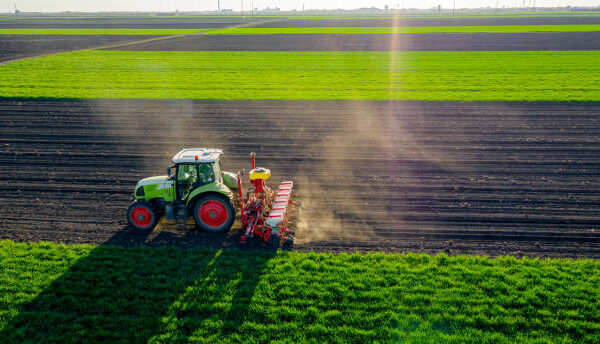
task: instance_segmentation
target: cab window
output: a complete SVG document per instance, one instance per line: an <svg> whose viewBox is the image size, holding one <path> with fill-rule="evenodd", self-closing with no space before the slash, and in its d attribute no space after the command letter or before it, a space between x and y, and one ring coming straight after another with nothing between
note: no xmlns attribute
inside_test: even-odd
<svg viewBox="0 0 600 344"><path fill-rule="evenodd" d="M198 187L201 186L211 183L215 181L215 176L213 168L213 164L198 164Z"/></svg>
<svg viewBox="0 0 600 344"><path fill-rule="evenodd" d="M198 173L196 165L190 164L183 164L178 166L177 173L177 190L179 199L186 199L190 192L194 189L194 185L197 183L198 177Z"/></svg>
<svg viewBox="0 0 600 344"><path fill-rule="evenodd" d="M177 186L178 198L183 200L186 199L193 190L204 185L209 184L215 181L215 173L212 163L208 163L204 164L183 164L179 165L177 173Z"/></svg>
<svg viewBox="0 0 600 344"><path fill-rule="evenodd" d="M220 161L216 161L218 162L214 164L214 172L216 180L222 183L222 172L221 165Z"/></svg>

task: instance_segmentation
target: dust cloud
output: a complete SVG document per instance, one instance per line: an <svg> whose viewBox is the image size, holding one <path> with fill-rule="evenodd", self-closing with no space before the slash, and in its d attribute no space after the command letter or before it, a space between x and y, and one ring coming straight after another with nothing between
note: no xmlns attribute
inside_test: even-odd
<svg viewBox="0 0 600 344"><path fill-rule="evenodd" d="M339 127L324 128L319 139L308 147L309 155L315 162L309 171L301 168L297 178L298 194L302 204L297 211L296 230L296 242L301 243L329 240L354 240L361 241L378 240L378 233L408 227L401 216L387 217L389 203L384 199L377 199L379 193L387 194L414 184L419 179L418 168L414 168L415 164L425 164L448 171L459 167L454 164L451 153L423 145L422 135L423 119L415 117L407 103L394 101L388 102L352 102L339 102ZM407 202L394 196L394 207L398 209L407 206ZM319 111L308 106L305 112Z"/></svg>
<svg viewBox="0 0 600 344"><path fill-rule="evenodd" d="M325 240L364 240L376 239L377 218L369 212L368 195L356 189L354 184L364 182L364 177L385 173L385 171L378 171L379 166L375 163L371 172L369 165L370 159L381 160L396 153L398 125L394 120L372 108L372 103L352 102L350 106L345 102L340 109L340 127L324 133L320 141L314 143L309 150L319 163L318 169L323 173L314 173L310 176L311 171L302 171L298 179L298 194L302 201L297 213L296 240L299 244Z"/></svg>

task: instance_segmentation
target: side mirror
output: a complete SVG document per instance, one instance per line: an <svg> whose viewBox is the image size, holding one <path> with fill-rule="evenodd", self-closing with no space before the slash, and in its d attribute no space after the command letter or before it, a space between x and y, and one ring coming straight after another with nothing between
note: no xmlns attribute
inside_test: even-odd
<svg viewBox="0 0 600 344"><path fill-rule="evenodd" d="M170 177L172 176L173 172L172 170L176 167L174 166L170 166L172 167L168 167L167 170L167 176Z"/></svg>

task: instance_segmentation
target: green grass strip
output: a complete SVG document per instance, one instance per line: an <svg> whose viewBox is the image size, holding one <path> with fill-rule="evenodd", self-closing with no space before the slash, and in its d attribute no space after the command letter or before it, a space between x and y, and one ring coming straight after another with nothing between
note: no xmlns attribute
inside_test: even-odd
<svg viewBox="0 0 600 344"><path fill-rule="evenodd" d="M415 254L347 254L264 252L97 247L85 245L68 246L48 243L20 244L0 240L0 338L6 343L35 342L85 342L304 343L387 343L396 342L461 343L596 343L600 341L600 262L592 260L496 258Z"/></svg>
<svg viewBox="0 0 600 344"><path fill-rule="evenodd" d="M473 18L535 18L558 17L595 17L600 16L600 12L595 12L591 11L587 12L525 12L505 12L492 11L488 12L460 12L455 15L446 12L440 15L434 14L412 14L400 13L396 15L392 14L388 15L331 15L327 14L319 15L306 15L286 16L285 19L302 20L313 20L317 21L340 20L358 20L363 19L367 20L376 19L400 19L407 18L430 19L450 19Z"/></svg>
<svg viewBox="0 0 600 344"><path fill-rule="evenodd" d="M14 62L0 67L0 96L6 98L142 98L169 99L250 100L284 99L293 100L326 100L331 99L465 101L600 101L600 51L485 52L225 52L219 51L199 52L82 51Z"/></svg>
<svg viewBox="0 0 600 344"><path fill-rule="evenodd" d="M211 29L120 29L70 29L38 28L28 28L24 29L0 29L0 35L168 35L189 34L203 32Z"/></svg>
<svg viewBox="0 0 600 344"><path fill-rule="evenodd" d="M600 31L600 25L514 25L510 26L457 26L391 27L308 27L286 28L227 28L210 32L207 34L216 35L257 35L280 34L397 34L420 33L518 33L541 32L593 32Z"/></svg>

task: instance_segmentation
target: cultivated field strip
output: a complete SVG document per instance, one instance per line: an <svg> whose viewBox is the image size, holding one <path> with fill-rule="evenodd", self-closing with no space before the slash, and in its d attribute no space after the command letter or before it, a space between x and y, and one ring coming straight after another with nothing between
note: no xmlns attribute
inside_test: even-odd
<svg viewBox="0 0 600 344"><path fill-rule="evenodd" d="M298 250L413 250L431 252L581 256L600 256L600 178L600 106L594 104L403 102L313 102L303 101L225 102L96 100L86 101L5 101L0 102L0 191L0 238L135 245L141 235L126 227L125 213L135 181L146 176L164 173L172 155L183 146L213 146L225 149L225 167L229 170L248 169L249 151L258 151L260 165L271 168L274 182L294 175L301 205L296 211L297 245ZM172 242L167 239L187 235L183 246L237 246L235 230L226 235L193 234L167 223L161 223L157 232L143 235L143 244L158 246Z"/></svg>
<svg viewBox="0 0 600 344"><path fill-rule="evenodd" d="M183 99L244 101L251 100L405 100L450 101L600 101L600 65L595 51L506 51L499 52L479 51L458 52L326 51L242 51L93 51L87 50L20 61L0 66L0 94L6 99L116 99ZM353 103L355 110L351 114L356 116L363 110L360 103ZM171 36L162 36L153 40L171 41L178 38Z"/></svg>
<svg viewBox="0 0 600 344"><path fill-rule="evenodd" d="M200 35L177 38L162 42L152 42L135 44L116 48L112 50L171 51L335 51L549 51L572 50L597 50L600 45L600 32L547 32L545 33L474 33L461 34L457 33L381 34L287 34L252 35Z"/></svg>
<svg viewBox="0 0 600 344"><path fill-rule="evenodd" d="M293 34L405 34L424 34L447 33L523 33L546 32L596 32L600 31L600 25L510 25L506 26L457 26L445 27L439 26L417 27L389 26L391 27L326 27L292 28L272 28L240 27L228 28L208 31L207 35L248 35ZM18 33L23 34L31 32L43 32L49 29L27 29L23 30L15 29L0 29L0 34L5 34ZM110 29L105 31L116 33L120 31L111 31ZM63 31L58 28L57 33Z"/></svg>
<svg viewBox="0 0 600 344"><path fill-rule="evenodd" d="M265 19L255 18L250 19L236 18L198 18L186 20L162 20L157 18L144 20L139 18L131 20L122 19L106 20L92 18L88 20L74 20L24 21L0 21L0 30L23 29L43 30L48 29L48 34L14 35L0 35L0 62L52 53L110 46L137 41L146 41L154 37L150 31L173 30L171 34L176 35L177 30L183 31L192 30L203 31L234 26L247 26ZM92 32L98 29L99 34L75 35L70 34L64 35L52 34L61 29L89 30ZM119 34L100 34L104 29L113 30L126 29ZM145 30L149 31L137 35L130 33L126 34L128 30L133 32L137 30ZM277 18L267 18L272 21ZM166 34L157 32L157 35Z"/></svg>
<svg viewBox="0 0 600 344"><path fill-rule="evenodd" d="M114 44L138 41L149 38L154 36L124 35L94 35L90 36L84 35L0 35L0 62L13 60L15 59L43 54L84 49Z"/></svg>
<svg viewBox="0 0 600 344"><path fill-rule="evenodd" d="M140 20L117 20L112 22L106 21L87 21L83 20L79 21L75 20L69 21L18 21L20 22L10 21L0 22L0 28L5 29L33 28L72 29L87 29L100 28L105 29L109 28L122 29L126 28L137 29L191 29L214 28L222 28L257 21L257 19L243 19L239 18L213 19L202 18L202 19L182 21L162 21L158 19Z"/></svg>
<svg viewBox="0 0 600 344"><path fill-rule="evenodd" d="M567 25L588 24L586 25L600 24L600 16L533 16L529 17L521 16L519 17L482 17L476 18L472 17L468 18L405 18L401 17L360 19L339 19L323 17L326 20L316 20L296 19L282 20L262 23L255 26L264 28L295 27L375 27L398 26L487 26L510 25Z"/></svg>

